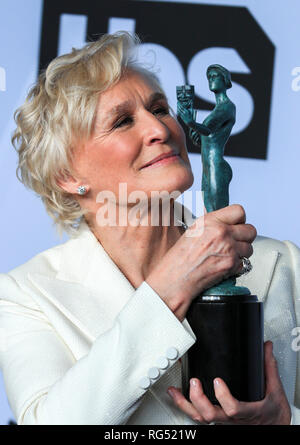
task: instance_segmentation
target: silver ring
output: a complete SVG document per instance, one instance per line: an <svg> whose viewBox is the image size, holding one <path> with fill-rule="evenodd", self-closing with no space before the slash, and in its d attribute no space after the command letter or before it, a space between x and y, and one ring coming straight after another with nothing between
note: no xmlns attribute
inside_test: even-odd
<svg viewBox="0 0 300 445"><path fill-rule="evenodd" d="M239 277L243 275L247 274L251 271L253 267L249 259L245 257L241 257L242 263L242 271L236 274L236 277Z"/></svg>

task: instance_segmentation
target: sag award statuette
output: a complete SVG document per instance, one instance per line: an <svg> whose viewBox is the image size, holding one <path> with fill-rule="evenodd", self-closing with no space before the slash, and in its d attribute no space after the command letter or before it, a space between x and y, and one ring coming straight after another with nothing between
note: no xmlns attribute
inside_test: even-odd
<svg viewBox="0 0 300 445"><path fill-rule="evenodd" d="M234 397L241 401L260 401L264 396L263 330L263 305L247 288L236 285L236 279L232 277L205 291L194 299L187 314L187 318L197 339L195 343L188 351L185 372L186 380L183 384L183 391L189 399L189 380L193 377L200 378L204 392L213 404L218 404L213 387L213 378L220 377L225 381ZM202 188L205 207L208 213L229 205L229 184L232 178L232 169L224 159L224 148L235 122L235 106L226 95L226 90L231 87L230 73L221 65L210 65L206 71L210 90L215 93L216 106L201 124L195 122L196 116L193 108L194 98L194 87L188 85L177 87L178 114L189 129L189 135L195 145L200 148L202 159ZM250 260L243 258L244 272L251 270Z"/></svg>

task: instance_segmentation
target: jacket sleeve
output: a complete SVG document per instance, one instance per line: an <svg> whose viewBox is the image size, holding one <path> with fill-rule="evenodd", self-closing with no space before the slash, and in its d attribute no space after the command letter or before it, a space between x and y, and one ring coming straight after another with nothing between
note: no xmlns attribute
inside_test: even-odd
<svg viewBox="0 0 300 445"><path fill-rule="evenodd" d="M292 268L294 276L294 284L293 282L295 313L296 315L297 327L300 328L300 249L294 244L288 241L285 242L289 250L290 256L292 263ZM294 349L297 354L297 369L295 387L295 391L294 402L291 406L292 416L291 425L300 425L300 338L298 341L295 337L295 340L292 344Z"/></svg>
<svg viewBox="0 0 300 445"><path fill-rule="evenodd" d="M166 369L160 369L159 378L195 343L195 337L189 326L185 327L147 283L143 282L117 316L111 329L97 337L87 355L77 361L42 312L24 302L23 292L11 277L3 274L0 278L0 364L3 374L8 399L18 424L36 425L41 424L125 424L141 402L144 395L155 381L147 376L148 370L155 365L160 357L166 357L166 352L170 347L175 357L167 359L168 365Z"/></svg>

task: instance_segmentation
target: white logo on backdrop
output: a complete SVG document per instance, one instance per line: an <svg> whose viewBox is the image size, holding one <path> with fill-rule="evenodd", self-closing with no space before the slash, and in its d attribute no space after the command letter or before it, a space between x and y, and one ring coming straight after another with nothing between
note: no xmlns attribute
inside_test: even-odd
<svg viewBox="0 0 300 445"><path fill-rule="evenodd" d="M291 334L292 336L296 336L293 340L291 346L293 351L297 352L300 351L300 327L296 327L292 329Z"/></svg>
<svg viewBox="0 0 300 445"><path fill-rule="evenodd" d="M297 92L300 91L300 67L294 67L291 73L292 76L296 76L292 81L292 82L291 86L293 91Z"/></svg>
<svg viewBox="0 0 300 445"><path fill-rule="evenodd" d="M0 91L6 91L6 72L4 68L2 67L0 67Z"/></svg>
<svg viewBox="0 0 300 445"><path fill-rule="evenodd" d="M229 48L216 47L199 51L190 61L187 71L187 79L189 84L195 85L195 91L198 96L209 102L215 103L211 101L213 95L208 89L206 78L206 69L210 64L217 63L223 65L231 72L249 74L250 70L235 49ZM158 44L146 43L141 45L139 55L139 60L151 68L154 67L168 98L171 107L175 110L177 105L176 94L176 86L185 84L185 76L183 68L177 57L167 48ZM58 55L69 52L73 47L80 48L86 43L85 41L88 19L86 15L62 14L60 18L60 28L58 50ZM230 98L236 105L239 111L232 135L236 134L244 130L249 124L252 118L254 109L253 99L248 90L236 82L232 82L232 88L230 91ZM120 30L124 30L134 34L136 19L126 18L111 17L108 22L108 33L113 33ZM208 110L197 110L197 118L198 122L202 121L208 113Z"/></svg>

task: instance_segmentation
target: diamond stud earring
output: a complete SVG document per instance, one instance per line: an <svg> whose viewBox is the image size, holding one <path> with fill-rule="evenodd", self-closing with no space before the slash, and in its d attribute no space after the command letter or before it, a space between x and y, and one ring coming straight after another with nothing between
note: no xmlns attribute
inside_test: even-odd
<svg viewBox="0 0 300 445"><path fill-rule="evenodd" d="M77 189L78 194L83 195L85 194L87 190L85 186L79 186Z"/></svg>

